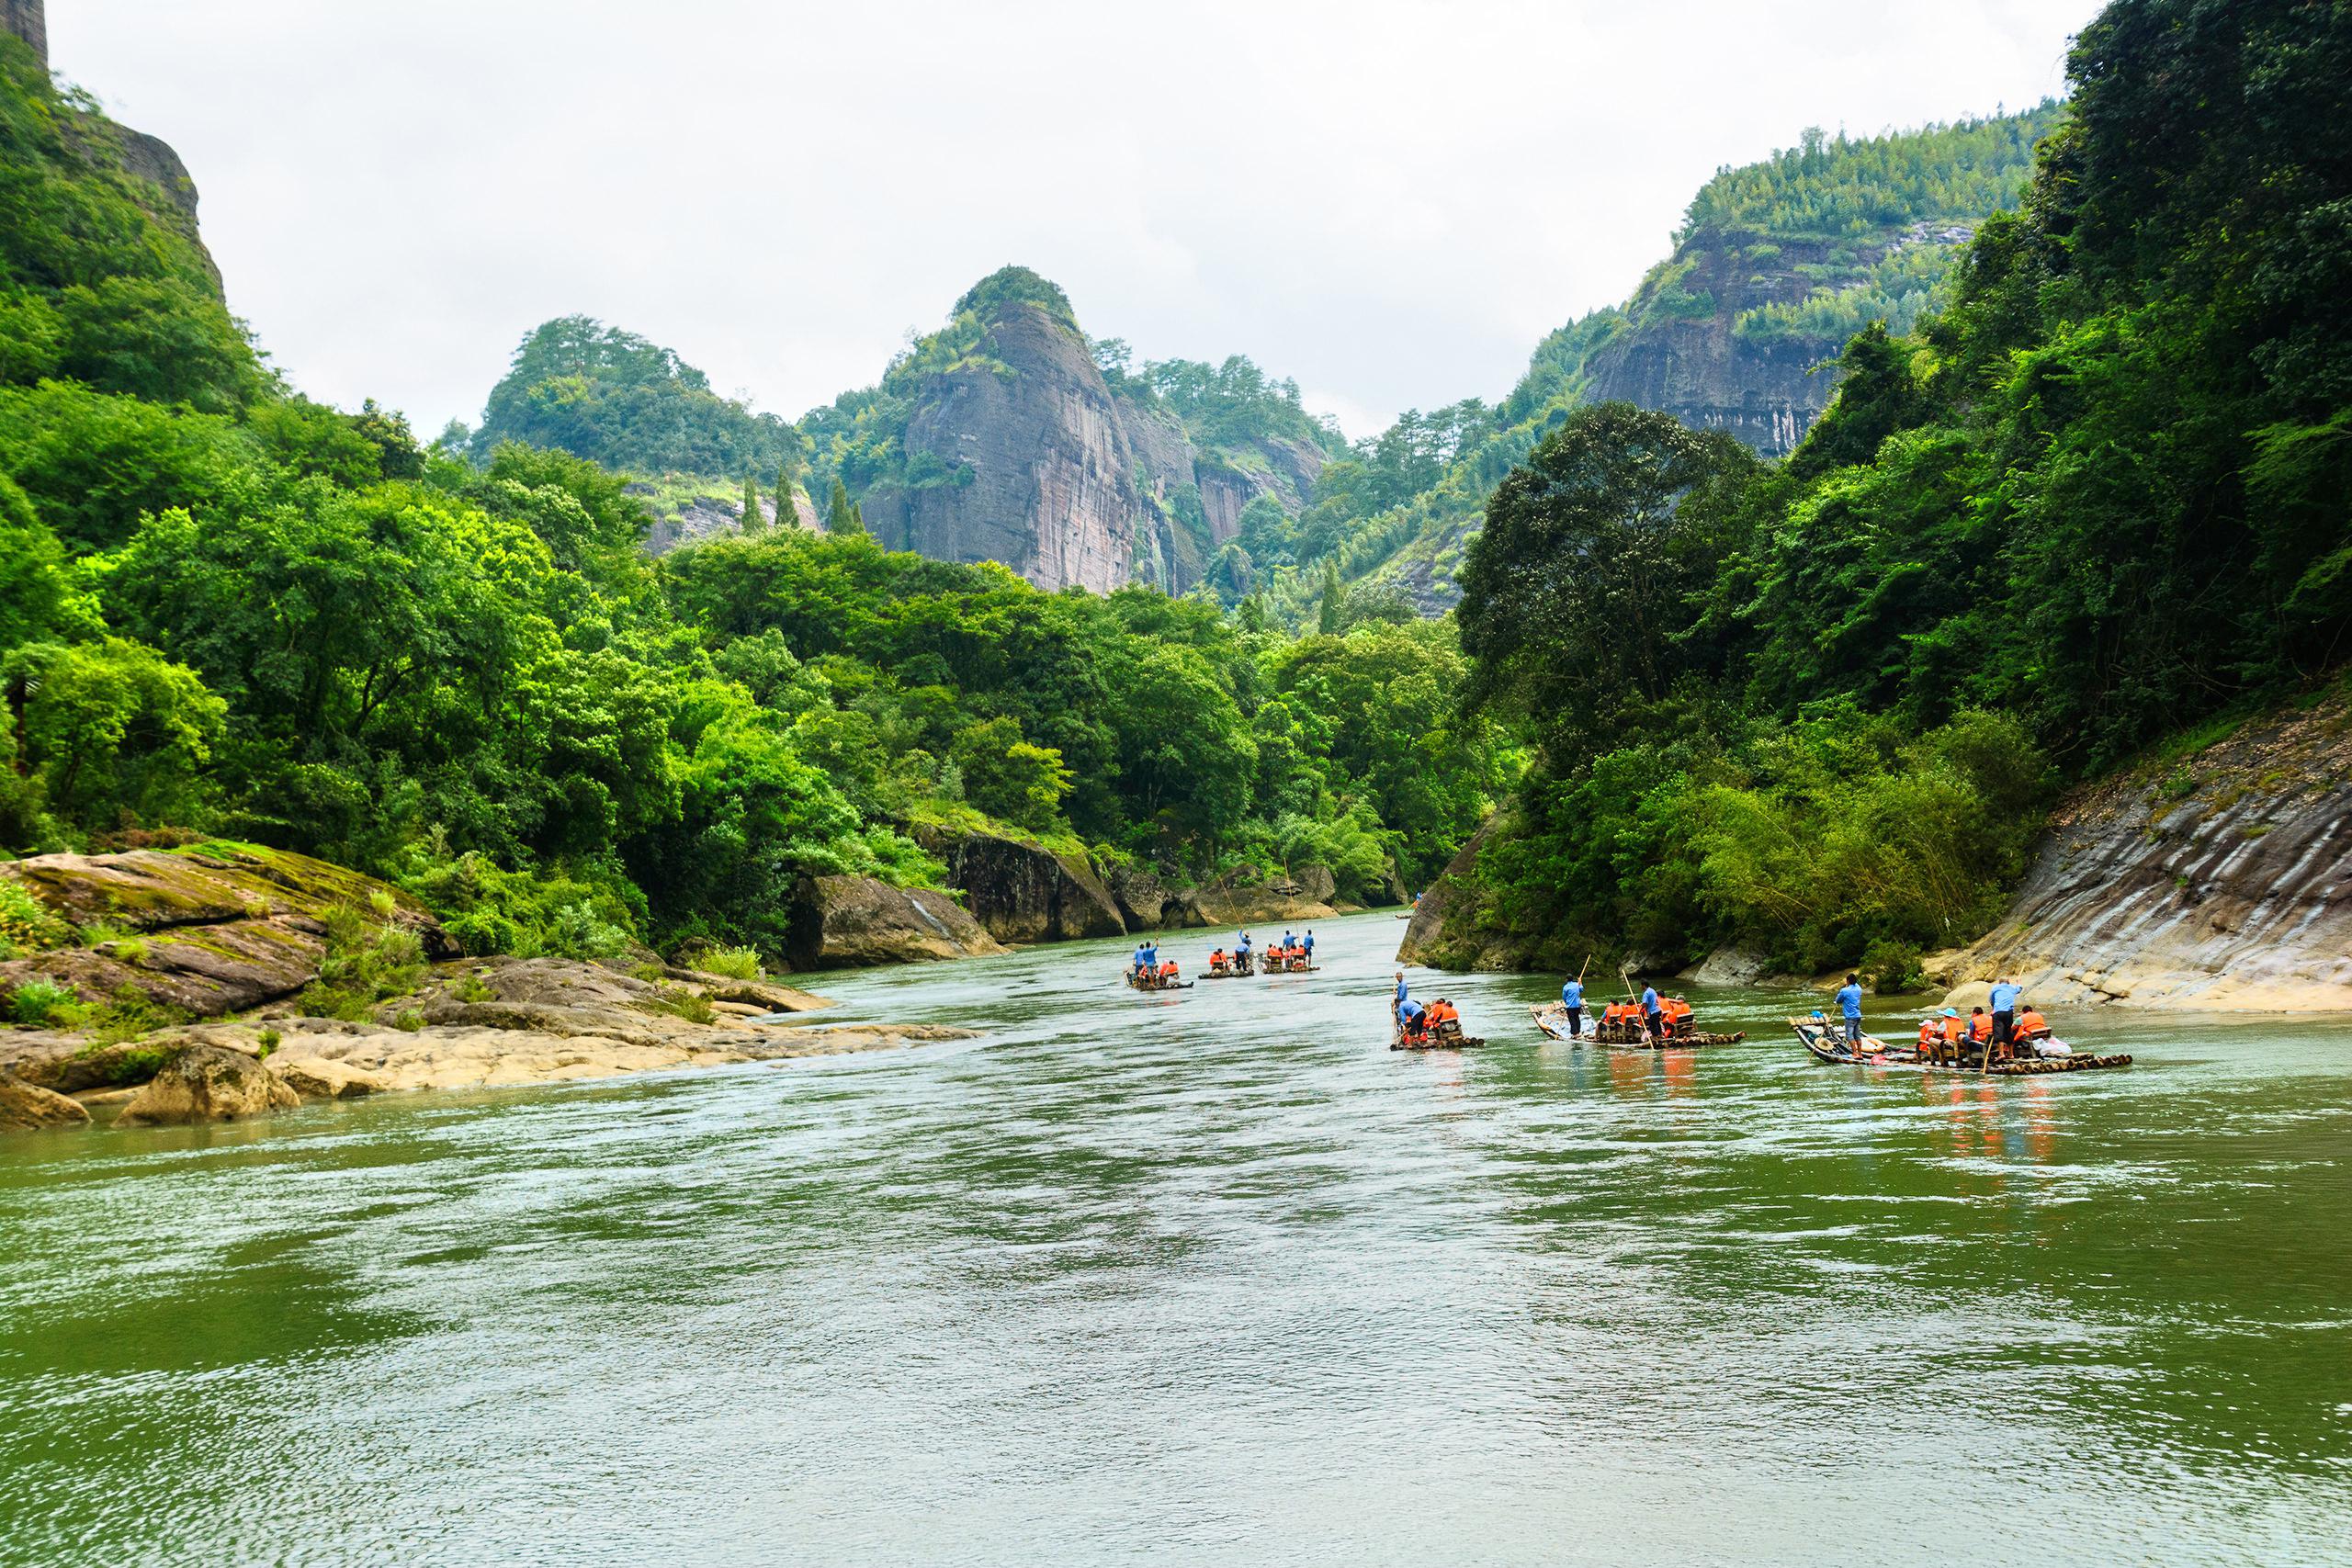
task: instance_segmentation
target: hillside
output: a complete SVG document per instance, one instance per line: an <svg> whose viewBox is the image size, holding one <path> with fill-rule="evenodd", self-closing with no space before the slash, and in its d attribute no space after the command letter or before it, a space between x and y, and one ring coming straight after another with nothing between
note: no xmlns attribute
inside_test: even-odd
<svg viewBox="0 0 2352 1568"><path fill-rule="evenodd" d="M803 419L817 491L840 481L883 544L949 561L999 560L1042 587L1082 586L1106 592L1133 581L1181 592L1204 580L1221 548L1239 534L1244 512L1261 499L1293 515L1306 505L1334 437L1300 410L1295 386L1272 381L1244 358L1216 367L1178 360L1131 368L1124 344L1090 342L1063 290L1025 268L1007 267L982 280L957 301L947 323L896 357L877 386L844 395Z"/></svg>
<svg viewBox="0 0 2352 1568"><path fill-rule="evenodd" d="M633 479L633 491L654 513L648 547L656 552L741 525L747 479L763 520L775 520L776 493L794 484L799 522L814 526L816 510L797 490L800 446L790 424L717 393L703 372L648 339L579 315L543 322L519 344L508 372L490 392L479 429L455 424L441 436L441 448L486 466L503 444L514 443L567 453Z"/></svg>
<svg viewBox="0 0 2352 1568"><path fill-rule="evenodd" d="M1462 548L1496 482L1575 406L1614 399L1671 413L1693 429L1724 430L1763 456L1782 457L1797 446L1835 395L1837 375L1827 367L1853 334L1875 320L1904 333L1947 300L1952 262L1984 217L2018 205L2038 141L2064 119L2063 107L2048 102L2026 113L1860 140L1808 132L1801 145L1758 164L1722 171L1694 197L1674 249L1625 303L1558 329L1537 349L1522 379L1499 404L1458 406L1436 452L1442 473L1408 495L1374 488L1377 508L1329 522L1344 578L1396 583L1426 614L1453 603Z"/></svg>
<svg viewBox="0 0 2352 1568"><path fill-rule="evenodd" d="M1920 983L1920 953L1984 941L1962 967L2008 966L2064 995L2341 999L2341 703L2200 753L2204 723L2324 695L2352 646L2351 337L2344 301L2352 168L2334 138L2352 13L2145 0L2109 7L2073 50L2074 112L2039 148L2027 201L1982 223L1953 270L1950 306L1901 336L1872 325L1846 347L1838 398L1784 464L1768 465L1726 434L1614 402L1575 410L1496 489L1462 562L1458 617L1474 707L1511 726L1537 761L1415 925L1408 950L1451 962L1561 964L1589 944L1676 966L1726 946L1787 973L1860 964L1890 991ZM1873 220L1827 202L1791 212L1820 227ZM2055 803L2059 835L2037 838Z"/></svg>

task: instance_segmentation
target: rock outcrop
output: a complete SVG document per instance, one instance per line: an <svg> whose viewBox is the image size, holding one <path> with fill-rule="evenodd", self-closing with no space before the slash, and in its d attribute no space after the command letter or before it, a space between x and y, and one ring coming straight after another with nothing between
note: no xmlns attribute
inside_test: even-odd
<svg viewBox="0 0 2352 1568"><path fill-rule="evenodd" d="M629 493L647 502L655 517L642 545L648 554L658 556L683 546L741 530L743 523L740 494L690 493L680 496L666 495L653 485L639 483L629 486ZM792 524L812 533L824 533L822 517L805 491L795 488ZM758 503L761 522L774 527L779 513L773 495L761 496Z"/></svg>
<svg viewBox="0 0 2352 1568"><path fill-rule="evenodd" d="M124 1106L116 1120L123 1126L185 1125L243 1120L299 1107L301 1098L261 1060L236 1051L199 1043L178 1051L135 1098Z"/></svg>
<svg viewBox="0 0 2352 1568"><path fill-rule="evenodd" d="M948 868L948 885L963 893L971 916L999 942L1023 943L1124 935L1128 928L1118 903L1087 861L1054 852L1039 845L991 833L973 831L945 832L918 826L914 837L927 851L941 857Z"/></svg>
<svg viewBox="0 0 2352 1568"><path fill-rule="evenodd" d="M2352 702L2340 694L2310 709L2259 720L2187 760L2152 764L2075 794L2055 814L2048 839L2007 916L1981 942L1930 964L1951 982L2014 978L2042 1006L2108 1000L2183 1009L2322 1011L2352 1009Z"/></svg>
<svg viewBox="0 0 2352 1568"><path fill-rule="evenodd" d="M73 1099L8 1075L0 1074L0 1132L33 1131L85 1124L91 1120L87 1109Z"/></svg>
<svg viewBox="0 0 2352 1568"><path fill-rule="evenodd" d="M45 17L45 0L0 0L0 31L14 35L30 46L45 69L50 65L50 58Z"/></svg>
<svg viewBox="0 0 2352 1568"><path fill-rule="evenodd" d="M868 876L828 875L803 879L797 891L787 938L787 956L795 970L853 967L986 955L1005 951L956 900L937 892L897 888Z"/></svg>
<svg viewBox="0 0 2352 1568"><path fill-rule="evenodd" d="M1291 513L1302 509L1324 464L1320 450L1283 439L1251 440L1236 448L1201 449L1174 412L1129 387L1114 391L1097 365L1085 334L1063 308L1037 303L1043 279L991 289L1016 268L977 286L958 307L985 311L986 351L922 378L902 436L908 476L875 485L860 497L867 526L884 545L956 562L1000 561L1043 588L1080 586L1103 592L1137 580L1182 592L1200 581L1211 554L1237 532L1242 509L1259 494L1273 495Z"/></svg>
<svg viewBox="0 0 2352 1568"><path fill-rule="evenodd" d="M1126 866L1114 868L1107 882L1128 932L1203 928L1210 923L1193 889L1171 886L1155 873Z"/></svg>
<svg viewBox="0 0 2352 1568"><path fill-rule="evenodd" d="M307 856L249 845L210 843L175 851L141 850L109 855L50 854L0 864L0 875L18 883L47 908L78 927L103 923L131 934L90 947L61 949L0 964L0 991L38 977L62 982L87 1000L111 1000L128 994L198 1017L221 1017L291 995L316 979L325 951L326 917L335 907L353 906L414 931L427 957L455 957L457 949L437 922L413 897L370 878Z"/></svg>

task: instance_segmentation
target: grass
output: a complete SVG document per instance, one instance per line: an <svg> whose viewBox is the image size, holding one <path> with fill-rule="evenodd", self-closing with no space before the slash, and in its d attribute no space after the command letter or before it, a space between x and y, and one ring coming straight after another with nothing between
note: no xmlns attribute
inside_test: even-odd
<svg viewBox="0 0 2352 1568"><path fill-rule="evenodd" d="M19 883L9 877L0 877L0 942L19 952L32 952L69 945L75 941L74 929L58 917Z"/></svg>
<svg viewBox="0 0 2352 1568"><path fill-rule="evenodd" d="M699 1024L710 1024L717 1020L716 1010L709 999L698 993L674 989L667 989L650 1004L656 1010L673 1015Z"/></svg>

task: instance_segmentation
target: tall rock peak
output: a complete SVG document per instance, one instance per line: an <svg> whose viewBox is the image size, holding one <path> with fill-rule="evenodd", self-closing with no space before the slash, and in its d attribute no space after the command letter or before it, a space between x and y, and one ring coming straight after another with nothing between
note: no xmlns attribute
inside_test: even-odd
<svg viewBox="0 0 2352 1568"><path fill-rule="evenodd" d="M50 63L45 16L45 0L0 0L0 28L22 39L31 47L46 68Z"/></svg>

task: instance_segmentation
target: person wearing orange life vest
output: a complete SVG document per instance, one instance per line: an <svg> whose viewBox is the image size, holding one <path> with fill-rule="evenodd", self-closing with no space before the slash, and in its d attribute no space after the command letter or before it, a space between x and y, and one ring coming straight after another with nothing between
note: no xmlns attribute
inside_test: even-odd
<svg viewBox="0 0 2352 1568"><path fill-rule="evenodd" d="M1992 1020L1982 1006L1974 1008L1965 1026L1964 1036L1970 1048L1984 1065L1989 1066L1993 1058Z"/></svg>
<svg viewBox="0 0 2352 1568"><path fill-rule="evenodd" d="M1941 1041L1941 1030L1938 1021L1930 1017L1922 1020L1918 1029L1917 1048L1921 1060L1935 1061Z"/></svg>

